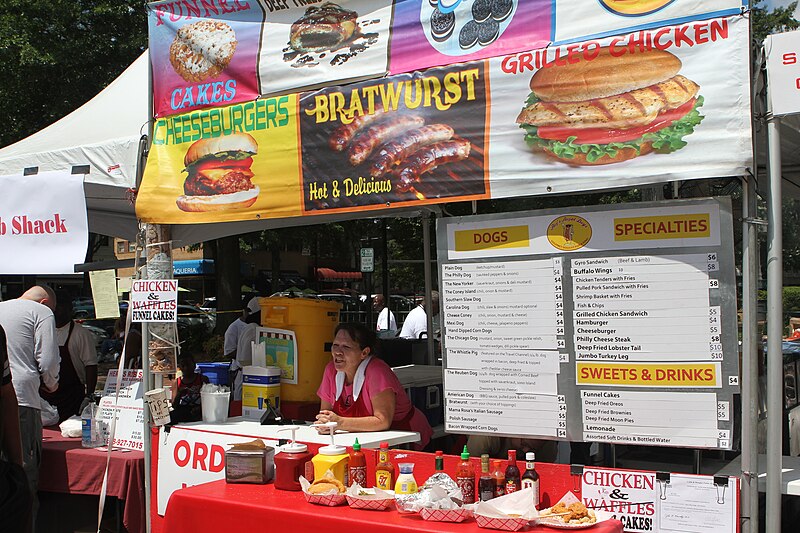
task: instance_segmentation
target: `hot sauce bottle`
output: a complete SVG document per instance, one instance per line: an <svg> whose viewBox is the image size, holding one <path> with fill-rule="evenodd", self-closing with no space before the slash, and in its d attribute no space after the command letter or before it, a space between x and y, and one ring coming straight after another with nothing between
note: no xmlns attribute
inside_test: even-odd
<svg viewBox="0 0 800 533"><path fill-rule="evenodd" d="M389 457L389 450L387 442L381 442L380 444L378 464L376 466L376 482L375 487L385 490L394 490L394 466Z"/></svg>
<svg viewBox="0 0 800 533"><path fill-rule="evenodd" d="M496 485L496 481L492 476L489 470L489 455L484 453L481 457L481 475L479 479L478 488L479 499L482 501L487 501L495 497L497 488Z"/></svg>
<svg viewBox="0 0 800 533"><path fill-rule="evenodd" d="M471 462L467 446L465 444L461 456L462 461L459 463L456 474L456 483L462 492L464 504L471 504L475 502L475 474L474 467Z"/></svg>
<svg viewBox="0 0 800 533"><path fill-rule="evenodd" d="M533 488L533 498L534 506L538 509L540 501L540 490L539 475L535 468L535 452L526 452L526 469L521 478L521 486L523 489L528 488Z"/></svg>
<svg viewBox="0 0 800 533"><path fill-rule="evenodd" d="M444 472L444 466L443 451L435 451L435 470L434 474L440 473Z"/></svg>
<svg viewBox="0 0 800 533"><path fill-rule="evenodd" d="M493 469L492 476L495 481L496 487L495 497L503 496L505 493L505 474L502 468L502 460L492 460Z"/></svg>
<svg viewBox="0 0 800 533"><path fill-rule="evenodd" d="M520 490L521 478L519 469L516 464L516 450L508 450L508 464L505 473L505 477L506 495Z"/></svg>
<svg viewBox="0 0 800 533"><path fill-rule="evenodd" d="M364 454L361 450L361 445L356 437L353 447L353 452L350 453L350 457L348 465L349 471L349 477L350 485L357 484L362 487L367 487L367 472L366 459Z"/></svg>

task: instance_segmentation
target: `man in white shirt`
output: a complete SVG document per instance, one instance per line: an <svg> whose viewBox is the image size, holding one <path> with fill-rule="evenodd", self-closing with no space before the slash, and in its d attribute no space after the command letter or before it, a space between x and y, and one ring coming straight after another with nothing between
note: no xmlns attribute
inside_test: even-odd
<svg viewBox="0 0 800 533"><path fill-rule="evenodd" d="M409 313L406 317L399 337L409 339L419 339L422 333L427 333L427 315L423 302ZM438 291L432 291L431 296L432 316L435 318L439 313L439 295Z"/></svg>
<svg viewBox="0 0 800 533"><path fill-rule="evenodd" d="M390 311L388 307L385 304L385 298L383 294L378 294L374 297L373 306L374 311L378 313L377 320L376 331L385 331L389 330L393 331L397 331L397 325L394 313Z"/></svg>
<svg viewBox="0 0 800 533"><path fill-rule="evenodd" d="M248 314L243 320L239 319L243 324L238 334L238 338L235 351L229 355L233 357L230 369L235 373L233 380L233 400L238 401L242 399L242 385L243 375L242 370L244 367L252 364L252 353L251 342L254 342L256 338L256 328L260 325L261 317L261 310L256 297L249 302L245 310Z"/></svg>
<svg viewBox="0 0 800 533"><path fill-rule="evenodd" d="M57 297L57 304L54 312L56 329L56 338L60 354L60 366L59 389L54 393L42 393L42 397L58 409L60 422L74 415L80 415L83 408L92 400L97 383L97 353L93 335L85 327L72 321L73 309L71 300L67 294L61 292Z"/></svg>
<svg viewBox="0 0 800 533"><path fill-rule="evenodd" d="M32 515L35 519L38 506L37 490L42 446L42 433L40 387L49 392L54 392L58 387L60 357L56 339L53 310L56 304L56 298L52 289L45 286L34 286L17 299L0 302L0 324L6 332L7 344L12 380L19 406L20 430L22 441L23 464L33 497Z"/></svg>
<svg viewBox="0 0 800 533"><path fill-rule="evenodd" d="M224 343L223 350L225 355L233 359L238 346L241 333L247 326L247 318L254 313L260 313L260 306L258 302L258 298L254 296L248 303L242 311L242 315L229 325L224 334Z"/></svg>

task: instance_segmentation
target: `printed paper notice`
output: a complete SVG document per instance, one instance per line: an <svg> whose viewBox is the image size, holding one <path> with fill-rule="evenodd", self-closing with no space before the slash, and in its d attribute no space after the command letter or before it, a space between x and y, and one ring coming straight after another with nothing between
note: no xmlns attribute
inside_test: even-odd
<svg viewBox="0 0 800 533"><path fill-rule="evenodd" d="M91 271L89 274L93 300L94 304L95 318L118 318L120 315L116 276L115 270L109 269L110 270Z"/></svg>
<svg viewBox="0 0 800 533"><path fill-rule="evenodd" d="M736 530L735 520L736 494L736 479L728 478L729 486L716 486L711 476L682 475L673 473L664 491L660 505L660 530L665 531L674 531L684 533L728 533Z"/></svg>
<svg viewBox="0 0 800 533"><path fill-rule="evenodd" d="M132 282L131 299L132 322L177 322L177 302L178 280L136 280Z"/></svg>

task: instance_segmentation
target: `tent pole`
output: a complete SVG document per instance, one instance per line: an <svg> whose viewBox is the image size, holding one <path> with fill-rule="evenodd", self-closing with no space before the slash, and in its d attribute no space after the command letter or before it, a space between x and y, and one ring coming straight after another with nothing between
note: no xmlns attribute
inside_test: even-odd
<svg viewBox="0 0 800 533"><path fill-rule="evenodd" d="M780 118L772 116L771 105L767 112L769 187L767 272L767 332L768 340L767 373L767 430L766 507L765 516L766 532L777 532L781 530L781 489L782 467L783 370L782 347L783 321L782 290L783 279L782 264L782 198L780 138Z"/></svg>
<svg viewBox="0 0 800 533"><path fill-rule="evenodd" d="M423 245L424 272L425 292L425 303L427 326L427 354L428 356L427 365L436 365L437 356L435 352L431 295L432 287L431 263L430 216L430 212L426 210L422 215Z"/></svg>
<svg viewBox="0 0 800 533"><path fill-rule="evenodd" d="M151 510L152 506L151 489L151 452L151 417L148 409L144 409L144 470L145 522L145 533L151 533ZM148 108L147 123L148 129L146 142L140 142L140 156L138 160L140 167L137 173L137 181L136 185L137 191L140 187L149 150L147 145L153 136L154 123L153 90L153 71L152 58L148 52ZM149 324L145 322L142 326L142 345L141 354L143 374L143 395L152 389L148 350L150 338ZM145 245L147 232L145 232Z"/></svg>
<svg viewBox="0 0 800 533"><path fill-rule="evenodd" d="M757 227L754 220L757 216L756 209L757 200L755 182L755 175L742 178L743 184L743 259L742 300L743 315L742 320L742 384L741 393L742 417L741 440L741 471L742 497L741 501L742 533L756 533L758 529L758 460L757 437L758 413L757 318L755 314L757 307L757 274L758 268Z"/></svg>

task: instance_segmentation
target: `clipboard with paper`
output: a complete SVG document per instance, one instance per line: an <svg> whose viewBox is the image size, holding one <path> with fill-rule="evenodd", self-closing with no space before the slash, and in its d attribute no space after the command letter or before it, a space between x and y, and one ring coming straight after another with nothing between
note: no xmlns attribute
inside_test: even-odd
<svg viewBox="0 0 800 533"><path fill-rule="evenodd" d="M659 491L658 507L659 529L664 532L699 533L733 533L737 531L737 512L739 493L739 479L735 477L680 474L669 474L659 473L657 480Z"/></svg>

